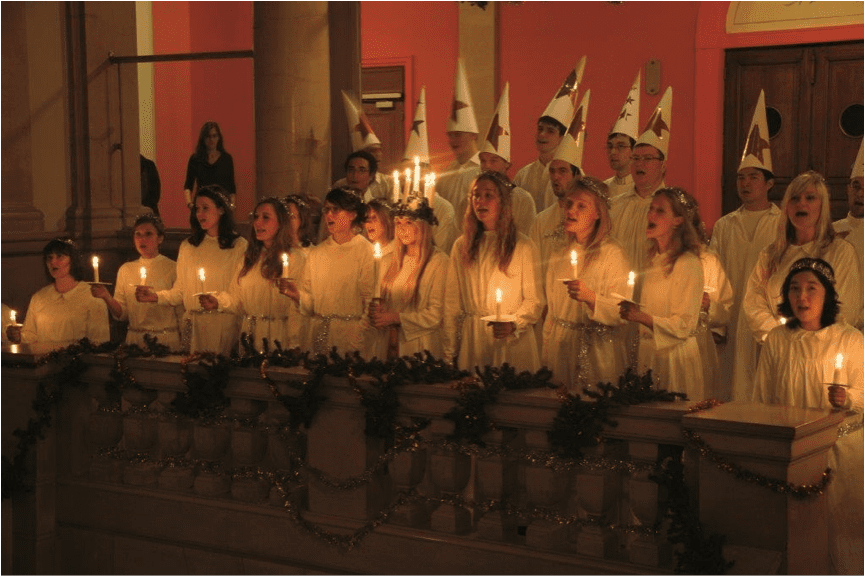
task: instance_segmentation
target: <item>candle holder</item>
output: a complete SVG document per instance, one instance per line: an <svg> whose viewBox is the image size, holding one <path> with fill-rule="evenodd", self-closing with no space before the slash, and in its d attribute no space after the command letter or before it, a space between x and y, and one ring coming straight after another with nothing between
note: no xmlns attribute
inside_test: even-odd
<svg viewBox="0 0 865 577"><path fill-rule="evenodd" d="M516 322L517 318L517 315L507 314L498 315L492 314L494 315L488 315L480 318L482 321L490 323L502 324Z"/></svg>
<svg viewBox="0 0 865 577"><path fill-rule="evenodd" d="M643 307L641 304L631 299L625 297L617 293L613 292L609 294L613 299L617 299L620 305L623 302L639 307Z"/></svg>

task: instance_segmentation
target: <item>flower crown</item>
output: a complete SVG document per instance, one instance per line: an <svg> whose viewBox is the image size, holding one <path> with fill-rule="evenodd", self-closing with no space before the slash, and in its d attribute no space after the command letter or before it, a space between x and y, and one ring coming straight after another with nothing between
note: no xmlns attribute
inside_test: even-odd
<svg viewBox="0 0 865 577"><path fill-rule="evenodd" d="M281 202L287 207L288 204L293 203L302 209L307 210L309 209L309 207L305 200L302 199L299 195L295 194L291 194L281 198Z"/></svg>
<svg viewBox="0 0 865 577"><path fill-rule="evenodd" d="M490 178L497 182L500 185L504 187L509 191L516 187L507 177L506 177L497 172L491 170L487 170L482 172L477 175L476 180L480 179L481 177Z"/></svg>
<svg viewBox="0 0 865 577"><path fill-rule="evenodd" d="M137 215L134 220L135 226L142 224L149 223L154 225L157 230L164 230L164 223L160 217L154 213L148 212Z"/></svg>
<svg viewBox="0 0 865 577"><path fill-rule="evenodd" d="M206 191L218 196L223 203L228 209L233 211L235 208L234 204L231 202L229 197L223 191L222 187L215 185L209 185L202 187L196 192L196 196L202 195L200 194Z"/></svg>
<svg viewBox="0 0 865 577"><path fill-rule="evenodd" d="M437 226L439 222L428 202L425 197L412 195L392 208L390 213L394 217L407 217L416 220L421 220L426 222L432 226Z"/></svg>
<svg viewBox="0 0 865 577"><path fill-rule="evenodd" d="M683 189L676 187L669 187L658 190L653 194L657 195L665 191L672 194L672 195L682 207L686 218L689 222L693 223L698 207L696 200Z"/></svg>
<svg viewBox="0 0 865 577"><path fill-rule="evenodd" d="M601 199L609 210L611 206L611 201L608 194L607 188L602 181L586 176L582 176L574 182L574 187L578 187L587 190L591 192Z"/></svg>
<svg viewBox="0 0 865 577"><path fill-rule="evenodd" d="M790 275L803 270L809 270L817 273L821 275L833 285L836 283L834 273L832 267L825 261L821 259L809 258L802 258L793 263L790 269Z"/></svg>

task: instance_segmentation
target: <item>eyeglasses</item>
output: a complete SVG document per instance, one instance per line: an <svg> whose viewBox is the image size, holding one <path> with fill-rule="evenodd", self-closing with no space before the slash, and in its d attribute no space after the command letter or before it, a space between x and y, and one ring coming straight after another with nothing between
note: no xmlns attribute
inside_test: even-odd
<svg viewBox="0 0 865 577"><path fill-rule="evenodd" d="M620 152L631 149L632 148L628 145L623 143L616 144L615 146L609 143L606 146L606 151L610 151L614 149Z"/></svg>
<svg viewBox="0 0 865 577"><path fill-rule="evenodd" d="M659 157L655 156L642 156L636 155L631 157L632 162L641 162L655 160L663 160Z"/></svg>

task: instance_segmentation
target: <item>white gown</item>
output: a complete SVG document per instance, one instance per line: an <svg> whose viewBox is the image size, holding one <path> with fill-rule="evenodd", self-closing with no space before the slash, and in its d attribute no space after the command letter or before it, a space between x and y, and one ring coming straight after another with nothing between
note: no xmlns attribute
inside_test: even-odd
<svg viewBox="0 0 865 577"><path fill-rule="evenodd" d="M444 172L438 175L435 186L436 194L449 201L455 209L460 205L467 195L473 180L480 172L480 164L478 152L461 166L455 159L446 167ZM456 215L458 230L462 229L461 221L462 216L457 210Z"/></svg>
<svg viewBox="0 0 865 577"><path fill-rule="evenodd" d="M156 303L139 303L135 297L135 286L141 283L140 271L143 266L146 270L146 279L144 283L157 291L170 289L176 283L176 262L160 254L151 260L142 257L137 260L123 264L118 271L114 297L121 306L121 316L115 318L122 321L128 320L126 343L145 347L144 335L156 337L158 342L167 346L173 351L181 351L180 328L184 310L183 305L171 306L163 306Z"/></svg>
<svg viewBox="0 0 865 577"><path fill-rule="evenodd" d="M219 308L234 313L241 317L241 334L245 333L253 337L256 350L263 351L263 339L267 339L271 351L275 349L275 341L279 341L285 350L305 345L300 336L308 334L308 318L300 314L298 307L294 301L280 293L275 280L264 278L261 273L262 259L257 262L243 277L238 276L244 264L239 264L227 291L218 293ZM301 248L294 248L289 251L288 278L299 280L305 267L308 250Z"/></svg>
<svg viewBox="0 0 865 577"><path fill-rule="evenodd" d="M719 370L717 381L722 399L749 400L736 395L736 391L744 391L750 388L744 383L752 383L756 369L757 346L748 329L741 308L748 279L756 263L760 252L775 239L781 210L772 203L769 209L761 216L752 235L748 232L745 222L746 210L742 207L720 218L714 225L710 246L718 255L734 292L734 299L726 332L726 343L719 347Z"/></svg>
<svg viewBox="0 0 865 577"><path fill-rule="evenodd" d="M177 278L172 288L168 290L157 291L158 304L176 306L183 303L185 310L181 334L184 339L189 335L189 352L214 352L227 356L238 341L240 322L238 315L225 311L204 311L201 307L196 293L226 291L239 264L243 258L248 243L243 237L237 237L232 248L220 249L217 237L206 235L199 246L195 247L186 240L180 246L177 263ZM198 275L199 268L205 268L205 282L201 282Z"/></svg>
<svg viewBox="0 0 865 577"><path fill-rule="evenodd" d="M833 226L838 236L849 242L854 248L858 257L860 282L863 282L863 271L865 271L865 263L863 263L863 257L865 257L865 248L863 248L863 219L857 219L848 214L846 218L836 221ZM860 306L857 317L849 321L851 325L857 328L861 331L863 328L863 308Z"/></svg>
<svg viewBox="0 0 865 577"><path fill-rule="evenodd" d="M701 311L697 327L697 339L703 364L706 397L726 401L731 400L729 387L722 384L718 378L720 361L713 333L717 331L723 335L729 321L734 295L732 288L717 254L710 249L703 247L700 257L704 274L704 292L708 293L710 302L708 312Z"/></svg>
<svg viewBox="0 0 865 577"><path fill-rule="evenodd" d="M546 299L549 309L543 328L543 345L541 363L553 370L553 382L565 384L571 393L580 393L583 387L603 382L616 383L628 365L622 320L619 315L618 299L610 295L616 293L628 299L632 298L632 288L627 285L629 265L623 251L614 240L608 238L602 243L599 253L588 266L578 266L578 278L596 293L595 309L593 313L586 304L570 298L565 284L560 279L573 278L573 268L569 257L572 247L561 241L547 266ZM575 244L579 262L586 262L584 247Z"/></svg>
<svg viewBox="0 0 865 577"><path fill-rule="evenodd" d="M462 261L462 248L465 238L461 237L455 242L450 259L445 295L444 340L444 360L450 360L458 353L458 366L463 369L473 370L475 366L500 365L506 361L518 370L536 371L540 367L538 348L532 327L538 320L544 305L543 296L537 289L540 284L534 264L537 260L536 249L527 237L520 234L506 275L499 270L494 254L495 232L486 231L481 242L478 259L467 268ZM502 288L501 315L515 315L516 332L505 339L494 339L492 327L480 318L496 314L495 289Z"/></svg>
<svg viewBox="0 0 865 577"><path fill-rule="evenodd" d="M458 235L458 231L454 206L446 199L436 193L433 208L433 213L439 224L433 227L433 235L436 247L443 251L445 254L449 254L454 241Z"/></svg>
<svg viewBox="0 0 865 577"><path fill-rule="evenodd" d="M692 403L706 399L701 356L695 335L703 291L703 272L700 259L692 253L684 253L677 260L669 276L665 276L667 255L657 255L652 259L650 268L639 278L636 292L643 310L653 317L653 330L639 324L638 363L639 372L643 372L651 368L661 390L685 392Z"/></svg>
<svg viewBox="0 0 865 577"><path fill-rule="evenodd" d="M853 428L862 421L863 405L863 334L842 321L816 331L778 327L769 333L761 354L752 401L804 408L831 410L826 383L833 381L836 354L841 353L845 356L841 380L850 387L847 391L850 406L843 427ZM860 424L858 429L839 437L829 454L829 466L835 471L835 476L827 491L829 515L829 538L831 559L838 574L863 574L863 431Z"/></svg>
<svg viewBox="0 0 865 577"><path fill-rule="evenodd" d="M85 337L97 345L110 340L108 314L104 301L93 297L87 282L79 281L75 287L64 293L58 293L53 283L42 288L31 296L21 332L21 343L38 344L40 349L54 349L68 346Z"/></svg>
<svg viewBox="0 0 865 577"><path fill-rule="evenodd" d="M631 174L627 174L624 178L619 179L615 174L604 181L608 188L608 196L612 199L625 193L633 189L634 183Z"/></svg>
<svg viewBox="0 0 865 577"><path fill-rule="evenodd" d="M565 214L557 202L540 212L533 223L529 236L538 249L540 257L539 261L541 277L545 283L547 266L555 244L567 243L563 225Z"/></svg>
<svg viewBox="0 0 865 577"><path fill-rule="evenodd" d="M403 263L403 267L395 279L388 297L387 308L392 311L398 312L400 317L399 338L399 356L405 356L426 350L438 358L442 358L442 319L444 311L444 295L449 259L445 253L435 250L418 282L417 303L411 303L411 296L406 289L406 280L414 269L417 258L406 256Z"/></svg>
<svg viewBox="0 0 865 577"><path fill-rule="evenodd" d="M541 210L547 208L546 190L550 180L548 164L544 165L540 160L536 160L518 170L513 180L514 185L522 188L529 192L537 208Z"/></svg>
<svg viewBox="0 0 865 577"><path fill-rule="evenodd" d="M371 329L366 317L367 305L372 297L374 285L373 268L373 248L362 235L355 235L349 242L339 245L330 237L310 250L300 286L300 311L310 317L308 338L314 352L327 354L334 345L341 353L359 351L362 356L369 357L369 345L372 341Z"/></svg>
<svg viewBox="0 0 865 577"><path fill-rule="evenodd" d="M752 338L757 343L762 343L770 331L781 324L776 307L782 302L781 288L792 264L803 257L821 258L830 264L835 272L836 288L841 304L841 313L845 320L855 318L857 309L861 304L861 280L858 275L857 257L851 244L837 237L822 254L814 241L800 246L789 245L774 275L768 276L768 248L761 251L757 263L748 280L743 300L742 311ZM753 382L744 381L744 387L734 389L734 400L751 398L751 389Z"/></svg>
<svg viewBox="0 0 865 577"><path fill-rule="evenodd" d="M618 240L635 271L643 271L648 265L648 244L646 236L646 230L648 222L647 215L653 192L644 198L640 197L633 186L630 191L611 200L610 216L612 225L611 235ZM662 182L656 190L663 188L667 185Z"/></svg>

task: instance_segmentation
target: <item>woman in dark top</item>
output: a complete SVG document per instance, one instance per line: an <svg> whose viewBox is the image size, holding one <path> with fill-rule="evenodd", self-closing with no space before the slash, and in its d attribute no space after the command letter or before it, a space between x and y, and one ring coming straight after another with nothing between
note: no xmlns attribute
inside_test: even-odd
<svg viewBox="0 0 865 577"><path fill-rule="evenodd" d="M236 185L235 187L233 159L230 154L225 151L222 134L218 124L213 121L208 121L202 126L195 151L189 158L184 186L184 192L187 204L190 208L193 199L198 188L213 184L219 185L228 192L231 205L235 204Z"/></svg>

